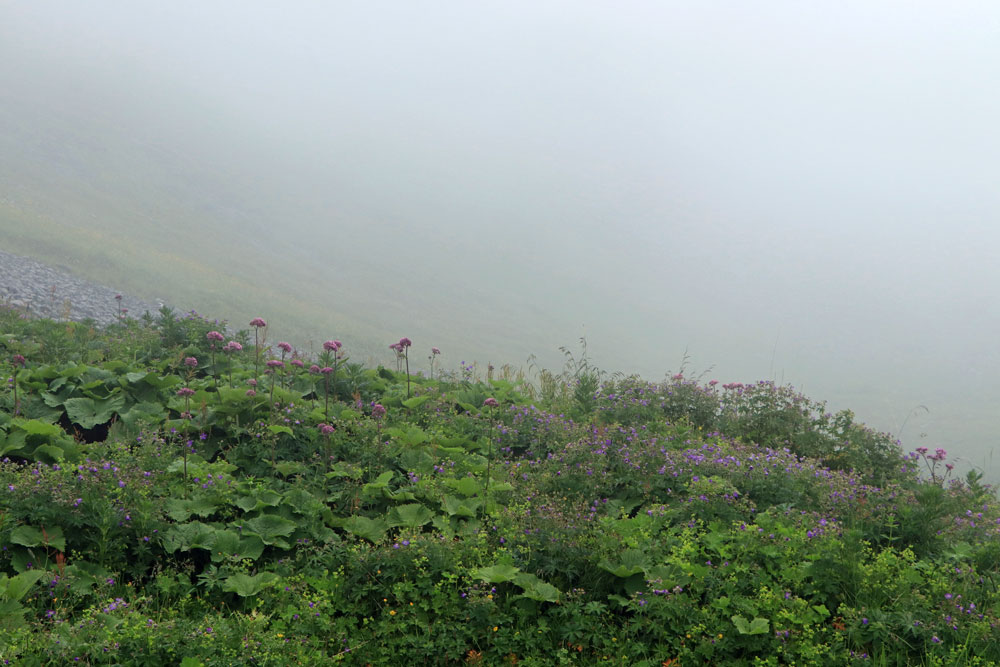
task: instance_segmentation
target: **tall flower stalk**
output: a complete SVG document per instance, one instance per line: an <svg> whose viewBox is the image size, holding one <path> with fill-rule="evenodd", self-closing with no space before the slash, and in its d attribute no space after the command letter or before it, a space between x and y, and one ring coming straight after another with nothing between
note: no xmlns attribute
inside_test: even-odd
<svg viewBox="0 0 1000 667"><path fill-rule="evenodd" d="M434 369L436 357L441 354L440 348L435 347L431 347L431 355L429 356L430 366L430 376L433 381L434 378Z"/></svg>
<svg viewBox="0 0 1000 667"><path fill-rule="evenodd" d="M217 331L211 331L206 334L206 338L210 341L212 367L213 381L217 392L218 390L218 373L217 373L215 357L216 343L224 340L223 334Z"/></svg>
<svg viewBox="0 0 1000 667"><path fill-rule="evenodd" d="M378 457L381 461L383 441L381 436L382 420L387 412L385 407L379 403L374 403L372 406L372 417L376 420L377 428L377 451Z"/></svg>
<svg viewBox="0 0 1000 667"><path fill-rule="evenodd" d="M402 350L402 355L405 361L407 385L407 397L409 398L411 394L410 378L408 362L408 348L412 345L412 341L406 337L402 337L396 345L398 346L398 350Z"/></svg>
<svg viewBox="0 0 1000 667"><path fill-rule="evenodd" d="M20 411L20 408L18 396L18 379L17 377L19 368L24 368L26 365L26 360L24 356L16 353L12 358L14 369L12 380L14 404L14 416L18 415Z"/></svg>
<svg viewBox="0 0 1000 667"><path fill-rule="evenodd" d="M334 368L328 366L322 368L319 372L324 375L325 399L325 406L324 410L325 418L329 420L329 401L330 375L334 373Z"/></svg>
<svg viewBox="0 0 1000 667"><path fill-rule="evenodd" d="M329 384L333 384L335 398L336 396L336 377L339 357L342 344L339 340L328 340L323 343L324 353L324 357L320 360L328 361L332 361L332 366L325 367L322 372L327 375L326 389L327 395L327 406L329 395Z"/></svg>
<svg viewBox="0 0 1000 667"><path fill-rule="evenodd" d="M242 351L242 345L236 341L230 341L223 347L223 351L229 355L228 369L229 381L229 387L233 389L232 371L233 363L231 355L234 353Z"/></svg>
<svg viewBox="0 0 1000 667"><path fill-rule="evenodd" d="M257 380L259 376L260 346L260 329L267 326L266 322L260 317L252 319L249 325L255 327L255 346L256 350L255 365L255 374L254 379Z"/></svg>
<svg viewBox="0 0 1000 667"><path fill-rule="evenodd" d="M266 362L267 370L266 372L271 374L269 401L273 408L273 396L275 381L275 377L280 369L286 368L283 361L277 359L273 359Z"/></svg>
<svg viewBox="0 0 1000 667"><path fill-rule="evenodd" d="M183 472L185 483L185 496L187 492L186 482L188 477L187 468L188 450L191 445L190 440L187 440L188 426L189 421L192 417L190 410L190 397L196 392L192 389L187 387L183 387L176 392L177 396L185 398L185 409L180 416L185 420L184 437L186 441L183 447Z"/></svg>
<svg viewBox="0 0 1000 667"><path fill-rule="evenodd" d="M489 488L491 476L491 469L493 445L493 430L495 418L495 409L499 404L495 398L491 397L484 400L484 407L490 408L490 423L488 437L488 447L487 468L484 489L484 513L488 511L489 493Z"/></svg>

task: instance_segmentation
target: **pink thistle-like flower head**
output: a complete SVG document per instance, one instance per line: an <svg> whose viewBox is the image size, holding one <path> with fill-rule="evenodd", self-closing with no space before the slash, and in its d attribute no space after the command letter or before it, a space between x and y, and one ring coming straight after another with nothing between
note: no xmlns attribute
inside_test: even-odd
<svg viewBox="0 0 1000 667"><path fill-rule="evenodd" d="M320 373L327 375L331 374L335 370L331 367L322 367L324 368L320 369Z"/></svg>
<svg viewBox="0 0 1000 667"><path fill-rule="evenodd" d="M309 372L312 373L317 374L320 372L320 368L317 364L312 364L309 368Z"/></svg>
<svg viewBox="0 0 1000 667"><path fill-rule="evenodd" d="M277 345L278 348L287 353L292 353L292 347L290 343L286 342L279 342Z"/></svg>
<svg viewBox="0 0 1000 667"><path fill-rule="evenodd" d="M246 396L251 397L252 397L256 396L256 392L254 389L250 389L246 391Z"/></svg>
<svg viewBox="0 0 1000 667"><path fill-rule="evenodd" d="M412 345L412 341L406 337L402 337L399 341L397 345L401 348L407 348Z"/></svg>
<svg viewBox="0 0 1000 667"><path fill-rule="evenodd" d="M304 362L300 359L293 359L289 362L293 365L299 368L305 367L304 366Z"/></svg>
<svg viewBox="0 0 1000 667"><path fill-rule="evenodd" d="M24 367L26 364L26 360L24 356L19 354L15 354L12 358L12 363L13 361L14 366L20 366Z"/></svg>
<svg viewBox="0 0 1000 667"><path fill-rule="evenodd" d="M320 431L323 436L328 436L334 433L335 429L332 425L326 424L319 424Z"/></svg>
<svg viewBox="0 0 1000 667"><path fill-rule="evenodd" d="M223 334L217 331L211 331L206 334L206 338L210 341L223 341L224 339Z"/></svg>
<svg viewBox="0 0 1000 667"><path fill-rule="evenodd" d="M431 349L432 355L436 356L441 354L441 353L440 349L436 347L432 347Z"/></svg>
<svg viewBox="0 0 1000 667"><path fill-rule="evenodd" d="M385 407L379 403L375 403L372 407L372 417L376 419L380 419L385 416L386 412L387 412Z"/></svg>
<svg viewBox="0 0 1000 667"><path fill-rule="evenodd" d="M483 405L486 407L497 407L499 404L497 400L492 397L486 398Z"/></svg>
<svg viewBox="0 0 1000 667"><path fill-rule="evenodd" d="M243 350L242 346L239 342L235 341L229 341L224 347L223 345L223 350L229 352L238 352Z"/></svg>
<svg viewBox="0 0 1000 667"><path fill-rule="evenodd" d="M265 320L259 317L250 320L250 326L259 328L267 326Z"/></svg>
<svg viewBox="0 0 1000 667"><path fill-rule="evenodd" d="M123 298L124 297L120 294L116 294L114 298L118 301L120 302Z"/></svg>
<svg viewBox="0 0 1000 667"><path fill-rule="evenodd" d="M401 351L401 347L398 343L394 343L389 345L389 348L394 351L397 352Z"/></svg>
<svg viewBox="0 0 1000 667"><path fill-rule="evenodd" d="M182 397L188 397L194 395L195 392L192 388L184 387L179 389L176 393L177 396Z"/></svg>
<svg viewBox="0 0 1000 667"><path fill-rule="evenodd" d="M328 340L323 343L323 348L328 351L332 351L336 352L341 347L341 343L337 340Z"/></svg>
<svg viewBox="0 0 1000 667"><path fill-rule="evenodd" d="M276 359L273 359L266 362L266 366L269 368L284 368L285 366L284 362Z"/></svg>
<svg viewBox="0 0 1000 667"><path fill-rule="evenodd" d="M256 387L258 383L256 379L252 378L248 380L248 384L252 387Z"/></svg>
<svg viewBox="0 0 1000 667"><path fill-rule="evenodd" d="M194 357L185 357L183 364L191 368L196 368L198 365L198 360Z"/></svg>

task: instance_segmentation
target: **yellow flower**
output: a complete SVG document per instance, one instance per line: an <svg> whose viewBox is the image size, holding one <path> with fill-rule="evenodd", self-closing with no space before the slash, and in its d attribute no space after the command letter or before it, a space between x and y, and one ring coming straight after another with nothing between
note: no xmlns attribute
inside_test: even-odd
<svg viewBox="0 0 1000 667"><path fill-rule="evenodd" d="M283 633L277 633L277 635L275 635L279 638L283 638L284 637Z"/></svg>
<svg viewBox="0 0 1000 667"><path fill-rule="evenodd" d="M494 626L493 629L494 632L497 632L498 630L498 626Z"/></svg>
<svg viewBox="0 0 1000 667"><path fill-rule="evenodd" d="M722 639L723 638L723 634L721 633L720 632L717 636L718 639Z"/></svg>
<svg viewBox="0 0 1000 667"><path fill-rule="evenodd" d="M394 616L398 613L394 610L392 610L389 612L391 616Z"/></svg>

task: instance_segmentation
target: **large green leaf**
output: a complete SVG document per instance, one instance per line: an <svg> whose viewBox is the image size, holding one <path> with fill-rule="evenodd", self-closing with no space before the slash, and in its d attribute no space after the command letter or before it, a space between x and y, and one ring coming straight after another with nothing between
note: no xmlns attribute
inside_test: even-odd
<svg viewBox="0 0 1000 667"><path fill-rule="evenodd" d="M176 551L188 551L196 549L212 550L216 529L203 523L195 521L176 526L164 532L162 537L164 549L169 553Z"/></svg>
<svg viewBox="0 0 1000 667"><path fill-rule="evenodd" d="M280 538L288 537L293 533L297 526L295 522L277 515L267 514L250 520L245 523L245 529L259 537L267 545L274 545L284 548L289 548L288 542Z"/></svg>
<svg viewBox="0 0 1000 667"><path fill-rule="evenodd" d="M281 501L281 495L273 490L268 489L257 491L254 495L242 496L232 502L245 512L249 512L266 508L267 507L276 507Z"/></svg>
<svg viewBox="0 0 1000 667"><path fill-rule="evenodd" d="M457 492L467 497L482 494L483 488L479 481L473 477L464 477L457 479L449 479L445 480L445 484Z"/></svg>
<svg viewBox="0 0 1000 667"><path fill-rule="evenodd" d="M758 617L749 622L742 615L733 615L731 619L740 635L754 635L767 634L769 630L769 620Z"/></svg>
<svg viewBox="0 0 1000 667"><path fill-rule="evenodd" d="M58 526L50 526L42 528L35 528L30 526L22 525L14 529L11 534L10 539L12 543L29 547L44 546L53 548L59 551L65 551L65 539L62 528Z"/></svg>
<svg viewBox="0 0 1000 667"><path fill-rule="evenodd" d="M434 513L420 503L412 503L395 507L390 510L387 517L387 522L390 527L396 527L401 526L412 529L416 529L430 522L434 518Z"/></svg>
<svg viewBox="0 0 1000 667"><path fill-rule="evenodd" d="M245 559L256 560L262 555L265 545L257 535L248 535L242 536L234 530L216 531L212 552L212 560L218 562L228 557L235 558L241 560Z"/></svg>
<svg viewBox="0 0 1000 667"><path fill-rule="evenodd" d="M220 508L217 504L205 498L185 499L180 499L174 498L167 501L166 506L167 513L174 521L183 522L189 519L192 514L205 518L216 512Z"/></svg>
<svg viewBox="0 0 1000 667"><path fill-rule="evenodd" d="M63 430L59 426L41 421L36 419L29 419L17 418L12 421L12 427L22 430L28 435L33 436L40 436L44 438L55 437L64 434Z"/></svg>
<svg viewBox="0 0 1000 667"><path fill-rule="evenodd" d="M86 429L92 428L98 424L103 424L109 422L114 414L123 408L125 401L125 395L118 394L105 399L81 398L67 399L64 404L67 414L71 421Z"/></svg>
<svg viewBox="0 0 1000 667"><path fill-rule="evenodd" d="M167 415L161 403L153 402L141 402L134 405L126 411L120 414L121 421L130 427L134 427L141 423L157 425L163 422Z"/></svg>
<svg viewBox="0 0 1000 667"><path fill-rule="evenodd" d="M514 577L513 582L523 589L522 597L538 601L555 603L559 601L561 593L555 586L543 581L533 574L521 572Z"/></svg>
<svg viewBox="0 0 1000 667"><path fill-rule="evenodd" d="M443 507L449 516L470 517L475 517L482 503L480 499L473 498L461 499L450 495L446 495L442 502Z"/></svg>
<svg viewBox="0 0 1000 667"><path fill-rule="evenodd" d="M5 575L0 580L0 590L9 601L19 601L24 597L34 584L46 575L44 570L39 569L37 570L30 570L17 575L9 579Z"/></svg>
<svg viewBox="0 0 1000 667"><path fill-rule="evenodd" d="M602 559L597 566L619 578L627 578L645 571L648 566L648 558L642 551L634 549L629 549L622 554L618 563L612 563L607 559Z"/></svg>
<svg viewBox="0 0 1000 667"><path fill-rule="evenodd" d="M509 564L501 563L492 566L480 568L473 573L474 576L488 583L494 584L514 581L516 576L520 573L520 569Z"/></svg>
<svg viewBox="0 0 1000 667"><path fill-rule="evenodd" d="M279 578L277 574L270 572L263 572L256 575L249 575L242 573L238 573L230 576L222 583L222 590L226 592L232 592L241 597L249 597L257 594L266 588L274 584Z"/></svg>
<svg viewBox="0 0 1000 667"><path fill-rule="evenodd" d="M381 520L374 520L367 517L358 516L354 516L347 519L343 522L343 528L349 532L357 536L368 540L376 544L383 539L387 528L385 522Z"/></svg>
<svg viewBox="0 0 1000 667"><path fill-rule="evenodd" d="M415 397L402 401L403 406L409 409L414 409L422 405L428 401L432 397L426 395L424 396Z"/></svg>

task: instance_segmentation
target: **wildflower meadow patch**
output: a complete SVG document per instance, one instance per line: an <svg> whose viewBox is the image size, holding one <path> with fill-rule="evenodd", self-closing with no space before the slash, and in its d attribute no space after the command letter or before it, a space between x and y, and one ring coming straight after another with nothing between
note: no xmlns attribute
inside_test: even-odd
<svg viewBox="0 0 1000 667"><path fill-rule="evenodd" d="M0 659L4 664L227 665L244 664L725 665L992 665L1000 663L1000 503L977 471L958 479L944 448L905 451L900 443L786 387L768 383L700 383L676 373L659 382L607 375L569 352L563 371L540 371L533 380L491 367L484 379L465 361L457 374L441 366L442 350L401 337L382 366L372 368L350 361L346 345L331 338L315 358L287 342L271 343L262 317L238 328L168 310L136 320L121 312L108 328L32 319L0 309L0 368L8 379L0 401ZM427 350L428 374L410 367L410 348Z"/></svg>

